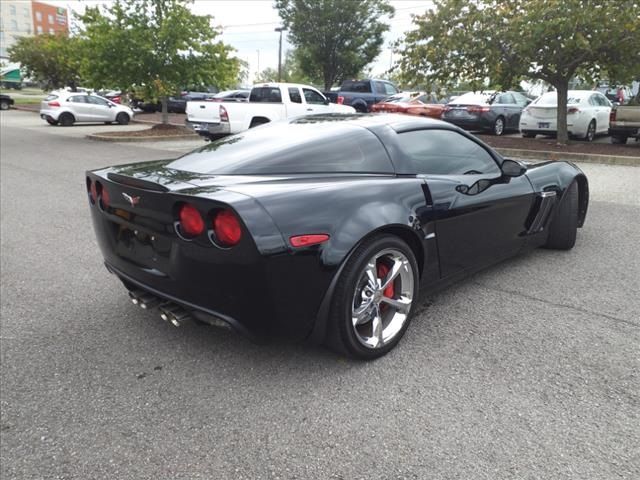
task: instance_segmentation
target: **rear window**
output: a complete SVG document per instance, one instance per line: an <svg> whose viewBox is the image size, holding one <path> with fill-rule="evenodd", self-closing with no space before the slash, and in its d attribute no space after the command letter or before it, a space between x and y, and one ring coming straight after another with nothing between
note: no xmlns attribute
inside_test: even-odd
<svg viewBox="0 0 640 480"><path fill-rule="evenodd" d="M455 104L468 105L488 104L494 94L492 93L475 93L471 92L462 95L458 97L453 101L451 103Z"/></svg>
<svg viewBox="0 0 640 480"><path fill-rule="evenodd" d="M345 81L342 85L340 90L342 91L362 93L371 93L371 82L365 81Z"/></svg>
<svg viewBox="0 0 640 480"><path fill-rule="evenodd" d="M543 106L557 106L557 92L549 92L544 94L535 101L535 104ZM582 101L583 97L579 95L569 93L568 98L567 105L578 104Z"/></svg>
<svg viewBox="0 0 640 480"><path fill-rule="evenodd" d="M43 100L47 101L51 101L55 100L59 98L58 95L52 94L50 94Z"/></svg>
<svg viewBox="0 0 640 480"><path fill-rule="evenodd" d="M280 90L278 87L258 87L252 89L251 92L249 101L252 102L279 103L283 102L282 101Z"/></svg>
<svg viewBox="0 0 640 480"><path fill-rule="evenodd" d="M301 174L312 173L374 173L393 174L394 169L383 146L377 137L368 130L361 127L345 125L340 122L315 122L296 124L282 122L249 130L211 143L172 162L167 168L205 174L237 175Z"/></svg>

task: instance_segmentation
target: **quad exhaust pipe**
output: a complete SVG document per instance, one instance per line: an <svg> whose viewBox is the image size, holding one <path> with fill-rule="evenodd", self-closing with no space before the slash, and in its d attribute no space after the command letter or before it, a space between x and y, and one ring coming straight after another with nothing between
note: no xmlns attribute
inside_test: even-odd
<svg viewBox="0 0 640 480"><path fill-rule="evenodd" d="M132 303L145 310L149 310L155 307L159 308L161 318L176 327L183 325L192 318L190 313L178 305L163 301L160 299L146 292L139 290L129 290L129 296Z"/></svg>

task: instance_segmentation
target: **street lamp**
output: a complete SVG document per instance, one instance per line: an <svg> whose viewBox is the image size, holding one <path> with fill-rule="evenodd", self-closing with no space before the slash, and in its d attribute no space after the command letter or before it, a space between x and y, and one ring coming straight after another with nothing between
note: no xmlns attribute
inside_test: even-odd
<svg viewBox="0 0 640 480"><path fill-rule="evenodd" d="M282 32L287 30L283 27L278 27L273 30L280 33L279 42L278 66L278 82L281 82L282 54Z"/></svg>

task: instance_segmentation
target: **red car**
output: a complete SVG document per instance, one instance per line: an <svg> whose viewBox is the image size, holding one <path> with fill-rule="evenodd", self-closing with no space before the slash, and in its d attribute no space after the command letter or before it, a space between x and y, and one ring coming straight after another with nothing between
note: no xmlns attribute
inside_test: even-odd
<svg viewBox="0 0 640 480"><path fill-rule="evenodd" d="M371 107L371 112L403 113L420 116L425 116L439 119L444 107L445 102L437 99L434 95L423 92L405 92L387 98L383 101L376 104Z"/></svg>

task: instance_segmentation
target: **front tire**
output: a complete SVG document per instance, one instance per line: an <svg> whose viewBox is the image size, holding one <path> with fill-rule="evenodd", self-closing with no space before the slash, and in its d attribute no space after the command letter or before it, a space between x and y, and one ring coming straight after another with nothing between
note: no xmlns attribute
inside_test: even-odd
<svg viewBox="0 0 640 480"><path fill-rule="evenodd" d="M361 244L347 261L336 287L330 311L330 346L339 351L353 357L368 360L380 357L391 351L400 340L408 327L417 300L418 284L418 266L414 254L407 244L397 237L390 235L381 235L370 239Z"/></svg>
<svg viewBox="0 0 640 480"><path fill-rule="evenodd" d="M9 110L10 106L9 102L4 100L0 102L0 110L7 111L5 110Z"/></svg>
<svg viewBox="0 0 640 480"><path fill-rule="evenodd" d="M559 206L555 216L551 224L548 239L544 247L554 249L569 250L575 245L578 221L578 186L575 180L569 187Z"/></svg>
<svg viewBox="0 0 640 480"><path fill-rule="evenodd" d="M121 125L128 125L130 118L128 114L123 112L120 112L116 117L116 122Z"/></svg>

